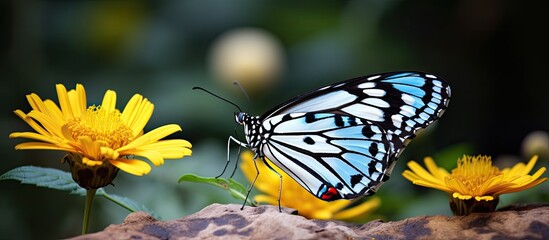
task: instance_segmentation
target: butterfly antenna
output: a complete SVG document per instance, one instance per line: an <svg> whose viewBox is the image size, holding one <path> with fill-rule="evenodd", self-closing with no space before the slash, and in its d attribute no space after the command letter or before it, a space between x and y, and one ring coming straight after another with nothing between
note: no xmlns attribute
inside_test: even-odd
<svg viewBox="0 0 549 240"><path fill-rule="evenodd" d="M249 103L250 99L249 96L246 91L243 87L238 81L234 81L233 84L237 86L244 95L248 101Z"/></svg>
<svg viewBox="0 0 549 240"><path fill-rule="evenodd" d="M191 89L195 90L198 89L210 94L211 95L218 98L219 99L224 101L236 107L239 111L239 112L243 112L241 108L239 106L232 102L209 91L201 87L194 87Z"/></svg>

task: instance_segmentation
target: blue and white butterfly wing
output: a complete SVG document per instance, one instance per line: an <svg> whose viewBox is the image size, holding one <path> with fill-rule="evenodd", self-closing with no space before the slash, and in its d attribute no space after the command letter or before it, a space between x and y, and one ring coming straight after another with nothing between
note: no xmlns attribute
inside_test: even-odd
<svg viewBox="0 0 549 240"><path fill-rule="evenodd" d="M267 157L311 193L323 200L334 200L340 198L350 199L371 194L389 177L396 160L407 144L418 132L439 118L447 107L450 97L450 89L447 83L433 75L419 72L394 72L356 78L327 86L283 103L248 124L253 125L261 123L261 132L247 131L247 139L254 139L248 142L251 147L258 152L260 157Z"/></svg>
<svg viewBox="0 0 549 240"><path fill-rule="evenodd" d="M260 117L266 119L278 115L300 112L313 112L336 113L365 119L377 123L388 133L394 149L398 156L410 140L415 137L416 133L438 119L444 112L448 105L451 93L449 85L443 80L431 74L419 72L394 72L356 78L324 87L312 92L297 97L279 105Z"/></svg>
<svg viewBox="0 0 549 240"><path fill-rule="evenodd" d="M373 194L377 189L388 177L385 173L385 169L392 168L392 150L385 131L377 124L367 120L345 115L329 113L294 113L274 116L261 123L265 129L270 129L270 135L266 143L262 147L262 153L271 161L294 179L307 190L318 198L328 201L344 198L349 199Z"/></svg>

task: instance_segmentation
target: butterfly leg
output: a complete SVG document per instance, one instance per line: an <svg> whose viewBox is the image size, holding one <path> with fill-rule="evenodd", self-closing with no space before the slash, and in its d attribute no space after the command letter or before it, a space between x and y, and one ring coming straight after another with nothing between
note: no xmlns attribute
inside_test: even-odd
<svg viewBox="0 0 549 240"><path fill-rule="evenodd" d="M227 143L227 160L225 165L221 173L217 176L215 177L217 178L221 177L223 175L227 168L229 163L230 163L230 148L231 142L234 142L238 144L239 145L238 152L238 156L240 156L240 153L241 147L247 147L247 145L241 142L237 139L232 136L229 136ZM236 171L236 164L234 169L232 175L231 173L231 177L233 176L235 171ZM238 162L238 157L237 160Z"/></svg>
<svg viewBox="0 0 549 240"><path fill-rule="evenodd" d="M236 162L234 165L234 167L233 171L230 176L231 179L234 175L238 167L238 160L239 162L242 146L243 146L241 142L234 141L237 142L239 146L238 147L237 153ZM236 126L235 128L235 136L237 136L232 138L234 138L233 141L238 137L238 132L236 130ZM227 166L226 164L225 169Z"/></svg>
<svg viewBox="0 0 549 240"><path fill-rule="evenodd" d="M279 182L280 180L279 185L278 202L279 212L283 212L281 210L281 204L280 204L282 188L282 175L278 173L275 169L271 167L266 160L262 158L263 161L266 166L272 171L279 176Z"/></svg>
<svg viewBox="0 0 549 240"><path fill-rule="evenodd" d="M236 161L234 165L234 168L229 178L232 178L234 175L238 167L238 162L240 158L241 150L242 146L239 145L238 147Z"/></svg>
<svg viewBox="0 0 549 240"><path fill-rule="evenodd" d="M253 159L254 166L256 170L256 175L254 179L249 187L243 204L241 208L241 210L243 210L248 199L251 191L252 191L254 185L259 175L259 170L257 166L256 160L257 158L257 154Z"/></svg>

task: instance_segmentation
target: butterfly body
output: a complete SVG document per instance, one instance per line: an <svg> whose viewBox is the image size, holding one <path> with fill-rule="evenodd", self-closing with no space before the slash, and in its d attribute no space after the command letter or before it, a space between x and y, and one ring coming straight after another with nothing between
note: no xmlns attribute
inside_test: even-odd
<svg viewBox="0 0 549 240"><path fill-rule="evenodd" d="M232 137L230 139L245 147L251 148L256 154L256 158L264 159L265 157L289 175L308 191L320 199L327 201L342 199L351 199L372 194L388 179L397 159L409 141L421 130L439 118L447 107L450 96L450 88L446 83L433 75L419 72L395 72L357 78L330 85L297 97L281 104L261 116L251 116L244 112L235 113L235 121L244 126L246 142L241 142Z"/></svg>

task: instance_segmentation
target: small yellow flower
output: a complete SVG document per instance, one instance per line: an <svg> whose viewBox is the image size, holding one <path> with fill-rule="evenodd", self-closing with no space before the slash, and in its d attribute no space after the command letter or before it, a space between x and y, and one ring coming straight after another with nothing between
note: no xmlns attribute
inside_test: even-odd
<svg viewBox="0 0 549 240"><path fill-rule="evenodd" d="M191 155L191 145L188 141L181 139L160 140L165 137L181 130L180 125L172 124L162 126L144 134L143 129L153 113L154 105L141 95L135 94L127 104L122 112L115 108L116 102L116 92L111 90L106 91L101 106L87 106L86 92L82 84L77 84L75 89L69 91L61 84L57 84L56 88L59 102L59 107L53 101L48 99L43 101L37 94L31 93L26 97L32 109L27 115L19 109L13 112L33 128L35 132L14 132L9 135L10 138L23 138L32 139L38 141L20 143L14 147L18 150L40 149L49 150L59 150L69 152L65 158L72 167L87 168L87 172L80 172L79 176L84 178L101 167L114 170L110 170L114 176L119 169L134 175L141 176L149 173L151 169L150 164L138 159L133 159L133 156L143 157L150 160L154 166L162 165L165 159L177 159ZM90 179L81 179L87 183L82 183L76 179L74 170L73 177L83 188L97 188L102 186L94 185L87 185ZM106 173L94 172L100 175Z"/></svg>
<svg viewBox="0 0 549 240"><path fill-rule="evenodd" d="M380 206L381 202L378 197L373 197L368 200L357 205L350 206L356 202L348 200L338 200L330 202L323 201L317 198L302 187L298 183L267 159L266 159L276 172L282 175L282 190L281 194L280 205L286 207L298 210L298 214L310 219L329 219L347 221L359 221L365 218L365 216ZM254 197L255 201L272 205L278 205L278 200L280 185L280 177L266 166L262 160L256 160L257 166L260 173L254 187L264 193ZM248 151L242 153L242 162L240 166L246 178L252 182L257 173L253 161L253 154Z"/></svg>
<svg viewBox="0 0 549 240"><path fill-rule="evenodd" d="M494 211L499 199L499 195L509 193L521 191L535 186L547 180L547 178L539 178L546 171L545 167L540 168L532 175L528 175L534 166L538 158L537 156L533 156L527 164L519 163L511 168L500 169L492 165L491 157L487 156L470 156L464 155L457 163L457 168L453 169L451 173L442 168L438 167L432 158L426 157L424 160L427 170L414 161L408 162L408 166L411 170L405 170L402 175L414 184L437 189L447 192L450 196L450 203L455 215L465 215L471 212L490 211Z"/></svg>

